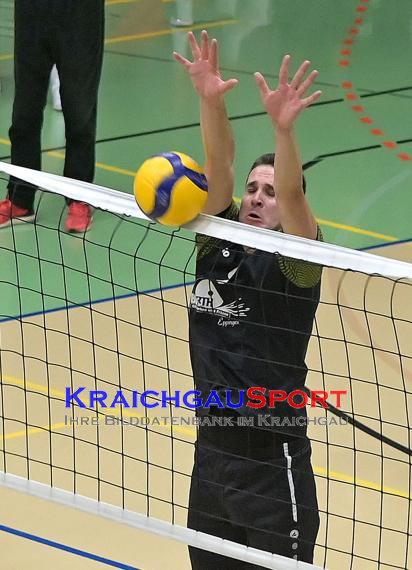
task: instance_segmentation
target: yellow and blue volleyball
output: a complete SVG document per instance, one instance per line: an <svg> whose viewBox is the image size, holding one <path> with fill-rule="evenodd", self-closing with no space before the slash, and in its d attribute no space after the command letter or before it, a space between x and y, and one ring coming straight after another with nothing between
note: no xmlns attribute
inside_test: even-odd
<svg viewBox="0 0 412 570"><path fill-rule="evenodd" d="M134 181L134 192L137 203L141 209L149 218L165 225L180 226L190 222L201 212L205 205L207 198L207 181L203 169L190 157L180 152L168 152L153 156L145 161L137 171Z"/></svg>

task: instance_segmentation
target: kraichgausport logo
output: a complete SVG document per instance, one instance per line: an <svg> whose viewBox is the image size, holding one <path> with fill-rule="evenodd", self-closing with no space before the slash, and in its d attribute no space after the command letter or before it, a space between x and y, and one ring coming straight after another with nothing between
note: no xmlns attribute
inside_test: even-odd
<svg viewBox="0 0 412 570"><path fill-rule="evenodd" d="M109 395L106 391L98 390L87 390L83 386L74 391L69 388L65 389L65 407L69 408L73 404L83 408L93 408L96 404L103 408L114 408L118 405L134 409L141 407L146 408L168 408L172 403L176 408L183 407L195 409L201 407L207 408L213 407L237 409L244 406L255 409L266 408L275 408L278 403L285 402L293 408L302 408L309 403L312 408L318 405L324 408L329 408L329 401L335 408L341 408L341 397L347 394L347 390L332 390L328 392L321 390L311 390L308 395L305 391L297 390L287 393L281 390L271 390L261 387L252 387L245 391L231 390L220 391L212 390L207 398L201 398L201 392L194 390L182 392L178 390L174 392L148 390L141 393L137 391L125 391L119 390ZM82 398L86 397L86 402Z"/></svg>

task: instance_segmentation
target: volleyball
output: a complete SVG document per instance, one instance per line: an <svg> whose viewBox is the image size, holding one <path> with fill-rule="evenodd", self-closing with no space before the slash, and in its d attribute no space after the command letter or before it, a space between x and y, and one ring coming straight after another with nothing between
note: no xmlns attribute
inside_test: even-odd
<svg viewBox="0 0 412 570"><path fill-rule="evenodd" d="M150 218L162 224L174 226L180 226L190 222L202 211L207 199L207 181L203 169L190 157L180 152L168 152L153 156L146 160L137 171L134 180L134 192L137 203L143 212Z"/></svg>

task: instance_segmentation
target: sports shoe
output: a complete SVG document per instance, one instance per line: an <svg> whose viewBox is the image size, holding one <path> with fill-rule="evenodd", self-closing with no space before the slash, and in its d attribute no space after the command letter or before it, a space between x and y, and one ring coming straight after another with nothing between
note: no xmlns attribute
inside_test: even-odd
<svg viewBox="0 0 412 570"><path fill-rule="evenodd" d="M90 229L92 221L92 212L90 206L83 202L71 202L68 207L68 213L65 224L67 232L75 232L80 233L88 231Z"/></svg>
<svg viewBox="0 0 412 570"><path fill-rule="evenodd" d="M18 223L31 222L35 219L35 214L28 209L20 207L12 203L8 198L4 200L0 201L0 228L10 226L13 222L13 225Z"/></svg>

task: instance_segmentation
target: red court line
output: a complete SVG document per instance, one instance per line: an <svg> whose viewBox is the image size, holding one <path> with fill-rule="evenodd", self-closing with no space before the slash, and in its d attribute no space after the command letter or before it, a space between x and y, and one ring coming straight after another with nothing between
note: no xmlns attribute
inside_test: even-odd
<svg viewBox="0 0 412 570"><path fill-rule="evenodd" d="M354 20L354 26L350 28L347 33L347 37L343 38L342 44L346 46L357 46L353 38L360 33L360 26L364 25L366 14L369 8L365 4L369 3L369 0L359 0L359 5L354 9L357 14L361 13L364 17L356 16ZM339 54L346 57L338 60L338 66L346 68L350 68L351 64L351 57L355 48L349 48L340 49ZM385 140L381 143L383 147L392 150L397 147L397 143L390 140ZM379 127L368 130L371 136L379 136L384 137L385 133ZM359 95L353 91L345 94L345 100L352 101L359 99ZM359 121L369 126L374 123L373 119L367 115L360 117ZM350 89L356 91L356 89L351 81L346 80L341 83L342 89ZM395 154L399 160L406 161L412 161L412 157L406 153ZM357 113L365 113L365 108L361 105L352 105L351 110Z"/></svg>

